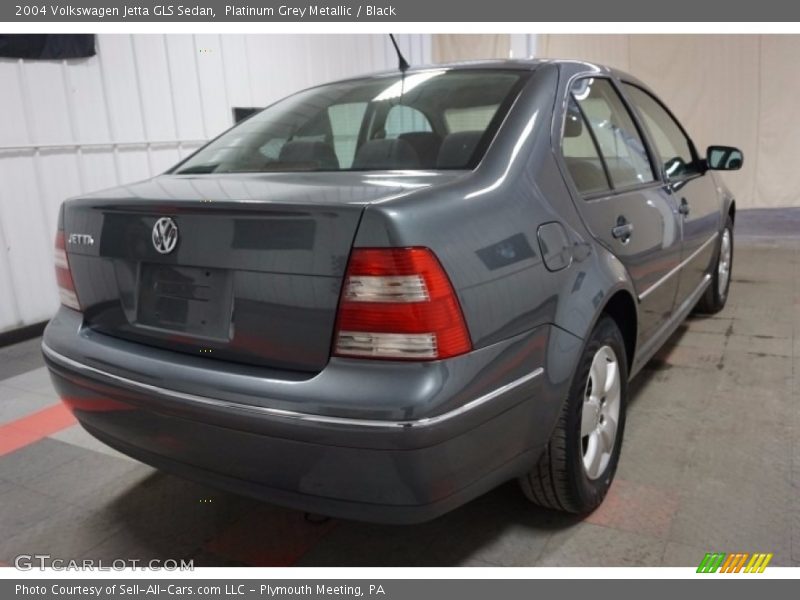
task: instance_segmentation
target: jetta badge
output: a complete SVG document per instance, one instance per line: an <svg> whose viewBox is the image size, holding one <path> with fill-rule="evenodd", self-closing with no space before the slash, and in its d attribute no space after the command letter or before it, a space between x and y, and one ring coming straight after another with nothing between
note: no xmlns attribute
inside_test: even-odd
<svg viewBox="0 0 800 600"><path fill-rule="evenodd" d="M178 237L178 229L176 224L172 218L166 217L162 217L156 221L152 231L152 239L155 249L162 254L168 254L172 252L177 245Z"/></svg>
<svg viewBox="0 0 800 600"><path fill-rule="evenodd" d="M71 233L68 238L68 243L71 245L75 245L94 246L94 240L92 236L88 234Z"/></svg>

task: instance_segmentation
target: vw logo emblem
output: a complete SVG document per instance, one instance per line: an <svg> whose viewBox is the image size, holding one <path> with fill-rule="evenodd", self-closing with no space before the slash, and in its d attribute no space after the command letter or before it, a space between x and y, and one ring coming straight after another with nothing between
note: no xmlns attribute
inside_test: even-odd
<svg viewBox="0 0 800 600"><path fill-rule="evenodd" d="M172 252L177 245L178 237L178 229L176 224L172 218L166 217L162 217L156 221L152 231L152 241L155 248L160 254L168 254Z"/></svg>

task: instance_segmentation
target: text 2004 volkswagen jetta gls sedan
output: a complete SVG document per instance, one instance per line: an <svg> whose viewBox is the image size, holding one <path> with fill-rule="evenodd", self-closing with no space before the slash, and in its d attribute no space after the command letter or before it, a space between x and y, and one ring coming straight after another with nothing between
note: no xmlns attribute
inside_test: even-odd
<svg viewBox="0 0 800 600"><path fill-rule="evenodd" d="M286 98L230 130L161 177L64 202L56 244L57 275L63 306L47 328L42 348L56 387L85 429L110 446L166 471L306 511L367 520L410 522L435 517L514 477L537 505L586 513L601 503L615 472L622 442L628 382L695 306L713 313L725 304L732 263L734 200L711 170L740 168L743 156L734 147L712 146L703 158L666 107L633 77L585 62L481 62L381 75L320 86Z"/></svg>

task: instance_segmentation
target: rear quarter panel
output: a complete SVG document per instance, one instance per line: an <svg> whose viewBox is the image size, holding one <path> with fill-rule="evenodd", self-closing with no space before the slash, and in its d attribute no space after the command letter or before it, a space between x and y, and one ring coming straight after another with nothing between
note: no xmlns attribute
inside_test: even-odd
<svg viewBox="0 0 800 600"><path fill-rule="evenodd" d="M545 324L554 324L562 335L553 337L551 344L561 344L562 351L547 354L559 359L549 366L551 378L562 381L571 378L583 341L609 297L618 289L630 289L625 271L617 259L593 242L575 211L568 190L553 156L550 137L559 73L555 64L538 67L513 107L480 165L445 185L384 204L372 204L365 211L355 242L355 247L422 246L431 247L444 266L458 294L475 348L484 347ZM537 234L540 224L560 222L567 234L570 266L555 272L548 270L543 260Z"/></svg>

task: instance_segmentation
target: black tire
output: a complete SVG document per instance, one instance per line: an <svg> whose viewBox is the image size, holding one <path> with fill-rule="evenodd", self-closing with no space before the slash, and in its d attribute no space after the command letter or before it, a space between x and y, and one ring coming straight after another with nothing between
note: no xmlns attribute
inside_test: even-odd
<svg viewBox="0 0 800 600"><path fill-rule="evenodd" d="M578 514L584 514L592 511L603 501L615 474L621 450L625 421L625 412L628 395L628 368L624 340L616 322L605 314L599 320L587 342L570 388L569 396L564 403L556 428L537 465L519 480L524 493L531 501L543 507ZM620 405L615 440L607 464L596 478L590 478L584 465L584 440L581 436L581 428L584 399L588 392L589 372L596 354L605 347L610 347L616 356L619 372Z"/></svg>
<svg viewBox="0 0 800 600"><path fill-rule="evenodd" d="M713 264L713 269L711 273L712 280L706 291L699 301L695 308L696 312L704 314L714 314L720 312L725 306L728 296L730 285L733 264L734 250L733 223L729 214L726 219L725 226L720 235L717 246L716 259ZM730 249L729 262L727 272L727 276L723 282L720 277L720 263L722 259L722 252L726 231L729 239Z"/></svg>

